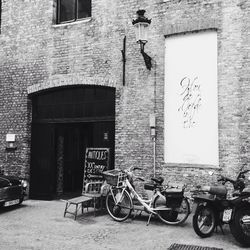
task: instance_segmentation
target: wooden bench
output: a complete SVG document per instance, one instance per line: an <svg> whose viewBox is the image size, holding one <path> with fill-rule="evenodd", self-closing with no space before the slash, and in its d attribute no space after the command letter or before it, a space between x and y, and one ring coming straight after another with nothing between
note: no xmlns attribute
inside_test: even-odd
<svg viewBox="0 0 250 250"><path fill-rule="evenodd" d="M84 211L84 208L87 208L93 205L94 207L94 214L95 216L97 202L101 199L103 193L102 192L102 188L103 182L90 182L92 183L87 183L83 192L81 196L77 197L67 200L62 200L66 202L66 204L64 212L64 218L66 214L70 214L74 215L74 219L76 220L79 209L81 209L83 215ZM72 210L68 209L73 206L75 206L76 207ZM101 202L101 206L102 208L102 204Z"/></svg>
<svg viewBox="0 0 250 250"><path fill-rule="evenodd" d="M87 204L88 205L89 201L90 203L92 199L93 198L84 196L80 196L67 200L65 200L66 204L64 212L64 218L66 214L70 214L74 215L74 219L76 220L77 214L79 209L81 208L83 214L84 210L84 206L85 208ZM73 211L69 210L70 206L75 206L75 210Z"/></svg>

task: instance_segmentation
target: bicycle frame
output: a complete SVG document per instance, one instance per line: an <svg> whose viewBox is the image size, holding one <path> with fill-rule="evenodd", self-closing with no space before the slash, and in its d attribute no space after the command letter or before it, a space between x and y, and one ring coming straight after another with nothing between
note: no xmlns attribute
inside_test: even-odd
<svg viewBox="0 0 250 250"><path fill-rule="evenodd" d="M163 181L163 177L156 178L152 178L153 185L144 185L145 190L150 190L153 192L150 199L144 199L135 189L131 180L133 180L133 174L131 170L122 172L120 172L117 177L117 173L109 175L112 177L116 176L116 181L115 179L107 178L107 182L110 186L109 193L106 198L106 206L109 213L111 217L115 220L120 222L126 220L130 216L132 211L136 211L134 219L138 210L141 214L141 212L145 212L149 214L147 225L149 225L150 220L152 215L156 215L162 221L167 224L172 225L177 225L185 222L187 218L190 213L190 206L186 197L183 196L184 189L172 190L173 186L166 185L166 187L161 185ZM138 181L139 180L145 181L143 178L137 177ZM105 175L109 176L108 173Z"/></svg>
<svg viewBox="0 0 250 250"><path fill-rule="evenodd" d="M123 184L120 188L122 189L121 194L124 194L123 193L125 189L126 191L126 187L128 187L130 191L130 197L131 195L131 194L135 197L146 210L148 213L152 214L156 214L155 210L158 210L152 207L152 204L156 197L159 196L163 198L165 198L158 189L154 190L154 193L151 199L147 200L143 199L135 190L127 178L126 178ZM116 201L117 203L121 202L121 197L123 197L123 195L122 195ZM114 196L114 195L111 188L112 195ZM133 209L134 211L134 206Z"/></svg>

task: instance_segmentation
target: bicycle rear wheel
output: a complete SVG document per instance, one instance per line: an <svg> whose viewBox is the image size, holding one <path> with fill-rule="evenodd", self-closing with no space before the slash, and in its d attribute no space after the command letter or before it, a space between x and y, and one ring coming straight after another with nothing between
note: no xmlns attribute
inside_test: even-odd
<svg viewBox="0 0 250 250"><path fill-rule="evenodd" d="M188 200L184 197L179 207L171 207L171 205L168 205L165 197L163 197L157 196L154 201L153 206L160 220L167 224L172 225L177 225L185 222L188 217L190 213L190 206Z"/></svg>
<svg viewBox="0 0 250 250"><path fill-rule="evenodd" d="M127 191L120 188L111 188L106 198L106 207L109 214L115 221L117 221L121 222L126 220L130 215L133 207L132 202L132 200L128 192Z"/></svg>

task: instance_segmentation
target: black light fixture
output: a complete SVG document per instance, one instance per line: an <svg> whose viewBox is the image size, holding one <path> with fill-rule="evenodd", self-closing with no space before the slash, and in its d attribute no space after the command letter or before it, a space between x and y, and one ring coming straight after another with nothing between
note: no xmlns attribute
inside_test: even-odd
<svg viewBox="0 0 250 250"><path fill-rule="evenodd" d="M133 20L132 23L136 29L136 40L140 45L141 52L144 58L144 59L147 69L151 70L152 65L151 60L152 58L146 53L144 51L145 44L148 42L147 37L148 27L151 22L151 19L149 19L144 16L145 10L138 10L137 13L138 16L137 19Z"/></svg>

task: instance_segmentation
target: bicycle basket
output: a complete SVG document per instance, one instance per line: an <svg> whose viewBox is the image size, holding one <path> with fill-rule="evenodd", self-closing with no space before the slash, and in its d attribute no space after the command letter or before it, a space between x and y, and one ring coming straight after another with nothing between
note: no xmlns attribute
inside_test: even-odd
<svg viewBox="0 0 250 250"><path fill-rule="evenodd" d="M103 175L107 183L112 186L122 186L122 184L126 177L126 174L120 170L116 169L111 170L105 171L104 170Z"/></svg>

